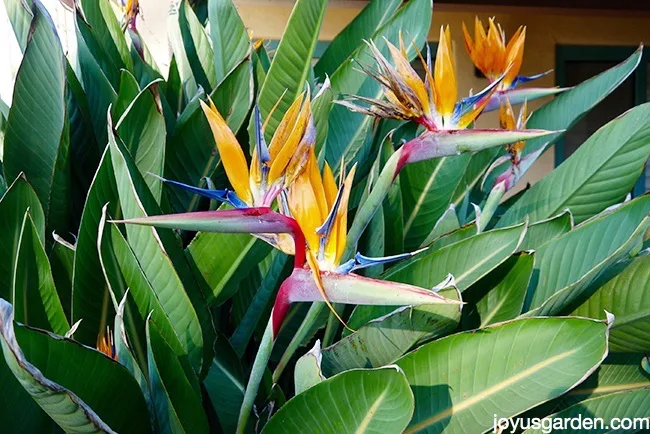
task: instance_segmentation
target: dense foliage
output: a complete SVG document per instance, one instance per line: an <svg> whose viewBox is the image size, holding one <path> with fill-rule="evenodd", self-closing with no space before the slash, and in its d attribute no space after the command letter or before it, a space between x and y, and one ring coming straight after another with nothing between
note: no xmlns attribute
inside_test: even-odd
<svg viewBox="0 0 650 434"><path fill-rule="evenodd" d="M533 186L506 197L538 157L636 70L642 49L621 64L569 90L521 86L541 76L520 77L526 29L520 27L510 40L492 19L486 30L477 18L473 36L463 27L467 54L488 79L486 89L459 100L451 45L450 28L442 28L436 50L425 44L432 17L432 0L372 0L314 63L313 56L328 1L298 0L277 48L251 38L231 0L174 1L167 29L173 54L168 73L159 70L138 32L138 1L81 0L75 3L76 54L64 53L52 22L39 0L3 0L23 55L10 106L0 101L1 186L0 215L0 421L2 432L413 432L480 433L492 430L495 418L589 415L603 419L650 416L650 269L650 196L628 197L650 157L650 104L640 105L601 127L565 162ZM494 109L501 123L493 129L473 128L476 118Z"/></svg>

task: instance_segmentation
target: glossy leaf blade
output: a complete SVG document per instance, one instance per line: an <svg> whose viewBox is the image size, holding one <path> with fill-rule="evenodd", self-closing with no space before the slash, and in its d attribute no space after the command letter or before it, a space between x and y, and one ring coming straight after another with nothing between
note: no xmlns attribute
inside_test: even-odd
<svg viewBox="0 0 650 434"><path fill-rule="evenodd" d="M572 213L577 224L612 205L621 202L631 190L644 169L646 161L650 155L650 104L643 104L629 111L600 128L561 165L529 189L503 216L497 226L509 225L522 220L528 215L532 222L548 218L568 208Z"/></svg>
<svg viewBox="0 0 650 434"><path fill-rule="evenodd" d="M127 239L146 276L168 316L173 314L172 321L176 323L177 328L186 330L184 336L188 354L193 365L198 370L201 364L203 341L202 331L196 311L162 241L162 236L157 229L133 225L126 225L126 232ZM141 218L147 215L140 195L132 178L133 174L126 154L117 144L111 132L109 132L109 143L110 157L113 164L122 213L127 218Z"/></svg>
<svg viewBox="0 0 650 434"><path fill-rule="evenodd" d="M329 432L401 432L405 427L412 414L413 408L412 394L402 372L392 366L373 370L351 370L328 379L312 387L288 402L278 411L264 427L263 433L284 433L314 431ZM319 401L318 407L312 404Z"/></svg>
<svg viewBox="0 0 650 434"><path fill-rule="evenodd" d="M187 432L208 433L208 423L201 404L200 398L196 393L180 362L158 331L153 321L147 320L147 342L149 379L156 418L161 433Z"/></svg>
<svg viewBox="0 0 650 434"><path fill-rule="evenodd" d="M526 232L526 225L520 225L501 230L495 230L483 233L451 244L432 252L426 251L389 269L383 276L387 279L408 283L424 287L432 287L445 278L449 274L453 275L457 286L461 292L500 264L516 251Z"/></svg>
<svg viewBox="0 0 650 434"><path fill-rule="evenodd" d="M322 350L322 370L328 376L351 369L378 367L392 363L420 342L432 339L443 335L455 329L459 322L462 305L421 305L416 307L412 306L401 307L390 312L390 307L382 309L389 310L388 314L372 320L363 325L356 331L346 336L339 341ZM440 295L447 298L460 300L460 295L456 288L441 291ZM359 315L353 315L348 323L350 327L358 327L353 322Z"/></svg>
<svg viewBox="0 0 650 434"><path fill-rule="evenodd" d="M541 315L556 314L580 297L582 293L604 268L624 258L638 244L650 221L650 196L646 195L627 203L616 210L593 219L558 238L541 246L536 252L535 271L536 278L531 281L524 308L528 315Z"/></svg>
<svg viewBox="0 0 650 434"><path fill-rule="evenodd" d="M607 324L598 321L573 318L535 318L508 322L491 326L480 332L462 332L425 345L396 362L405 372L415 396L416 407L414 416L405 432L446 432L450 433L483 432L493 428L494 414L508 418L562 394L576 385L597 368L607 354Z"/></svg>
<svg viewBox="0 0 650 434"><path fill-rule="evenodd" d="M81 218L77 239L73 270L72 309L72 323L82 320L74 336L79 341L87 345L96 345L98 335L105 330L107 323L107 318L112 317L113 307L109 297L108 288L102 272L102 267L97 247L98 231L104 205L108 204L108 214L118 216L119 200L110 154L107 149L104 154L91 185Z"/></svg>
<svg viewBox="0 0 650 434"><path fill-rule="evenodd" d="M247 30L232 0L217 0L208 2L208 15L210 24L210 37L212 41L212 47L214 51L215 72L217 84L219 83L246 57L251 48Z"/></svg>
<svg viewBox="0 0 650 434"><path fill-rule="evenodd" d="M77 432L116 432L151 432L148 418L143 419L139 416L147 412L146 405L137 384L124 367L99 352L67 339L22 327L13 328L13 309L2 299L0 306L1 343L6 361L14 374L44 410L65 430ZM62 360L64 357L77 367L72 371L64 363L48 363L48 360ZM93 382L88 382L88 378L93 378Z"/></svg>
<svg viewBox="0 0 650 434"><path fill-rule="evenodd" d="M401 3L399 0L391 0L385 1L373 0L340 32L336 36L329 44L327 48L314 67L314 72L317 77L323 78L327 75L332 75L334 71L346 62L355 50L363 44L363 40L369 39L386 21L390 19Z"/></svg>
<svg viewBox="0 0 650 434"><path fill-rule="evenodd" d="M270 116L265 133L266 141L269 142L282 117L299 93L303 91L311 66L312 58L327 5L327 0L298 0L294 6L268 72L259 93L258 102L263 120ZM279 102L278 106L271 115L271 109Z"/></svg>
<svg viewBox="0 0 650 434"><path fill-rule="evenodd" d="M28 211L23 221L15 266L13 273L14 278L13 287L13 298L12 303L16 310L16 321L29 326L51 331L60 335L65 334L70 328L55 287L51 268L43 245L38 237L36 228Z"/></svg>
<svg viewBox="0 0 650 434"><path fill-rule="evenodd" d="M11 185L0 201L0 247L4 253L0 258L0 298L12 299L11 291L13 284L13 273L16 259L23 219L28 208L41 242L45 243L45 217L40 202L34 191L23 176L19 176Z"/></svg>
<svg viewBox="0 0 650 434"><path fill-rule="evenodd" d="M65 58L51 19L39 2L33 7L34 19L21 65L17 75L14 87L13 103L10 110L5 134L3 163L5 173L9 179L13 179L23 171L40 200L50 227L51 201L51 194L58 186L54 183L59 171L67 168L59 166L58 160L67 159L65 117ZM57 212L66 209L67 203L56 203ZM67 229L60 220L54 228L63 231Z"/></svg>
<svg viewBox="0 0 650 434"><path fill-rule="evenodd" d="M650 429L650 424L647 420L650 416L650 388L609 394L584 400L575 405L553 414L549 418L569 419L579 417L587 413L595 424L589 430L585 427L576 429L570 427L571 433L583 433L604 431L606 427L612 427L612 432L640 432ZM529 429L523 432L529 434L544 432L540 429ZM550 422L545 419L539 423L545 426ZM622 429L629 425L630 429ZM613 430L617 425L619 429Z"/></svg>
<svg viewBox="0 0 650 434"><path fill-rule="evenodd" d="M491 324L513 319L520 315L522 310L527 289L533 272L534 253L523 252L514 255L472 287L467 295L468 300L475 302L479 329Z"/></svg>
<svg viewBox="0 0 650 434"><path fill-rule="evenodd" d="M588 300L572 312L572 315L596 318L602 318L605 310L614 314L617 319L610 333L610 346L612 351L623 352L650 352L650 256L644 255L631 260L622 272L614 277L597 290Z"/></svg>

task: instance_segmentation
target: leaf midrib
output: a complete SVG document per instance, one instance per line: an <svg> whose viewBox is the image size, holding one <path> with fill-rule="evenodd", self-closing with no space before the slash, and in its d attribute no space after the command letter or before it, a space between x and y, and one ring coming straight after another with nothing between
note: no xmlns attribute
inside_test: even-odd
<svg viewBox="0 0 650 434"><path fill-rule="evenodd" d="M408 428L404 433L413 433L422 430L435 424L443 420L470 408L474 405L498 393L515 384L519 381L540 370L569 357L578 351L578 347L559 354L536 364L482 391L463 401L456 403L452 406L438 413L433 415L421 422Z"/></svg>

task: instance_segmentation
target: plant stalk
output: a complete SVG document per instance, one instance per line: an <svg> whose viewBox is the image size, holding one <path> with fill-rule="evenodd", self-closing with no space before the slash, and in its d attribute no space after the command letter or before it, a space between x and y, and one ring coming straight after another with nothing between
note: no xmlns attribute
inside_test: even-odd
<svg viewBox="0 0 650 434"><path fill-rule="evenodd" d="M237 430L237 434L244 434L246 426L252 410L256 396L273 349L274 342L272 320L272 315L268 323L259 346L245 391L243 400L238 420Z"/></svg>
<svg viewBox="0 0 650 434"><path fill-rule="evenodd" d="M291 358L295 352L308 335L316 321L319 317L327 305L323 302L313 302L306 316L287 347L273 373L272 379L275 384L278 381Z"/></svg>
<svg viewBox="0 0 650 434"><path fill-rule="evenodd" d="M329 346L333 344L337 334L340 328L340 322L332 312L330 313L325 331L323 339L322 347L324 348ZM346 306L342 304L338 303L334 305L334 307L338 314L342 315L345 307Z"/></svg>
<svg viewBox="0 0 650 434"><path fill-rule="evenodd" d="M342 258L347 260L353 256L360 238L366 228L381 205L384 199L389 192L395 178L401 169L402 162L401 159L404 147L402 147L391 155L382 169L378 178L368 196L358 210L351 227L347 235L346 248Z"/></svg>

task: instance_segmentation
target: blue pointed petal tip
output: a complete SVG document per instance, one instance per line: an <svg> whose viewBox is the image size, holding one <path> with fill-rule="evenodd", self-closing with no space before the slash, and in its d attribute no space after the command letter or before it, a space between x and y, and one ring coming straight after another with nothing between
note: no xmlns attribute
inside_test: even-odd
<svg viewBox="0 0 650 434"><path fill-rule="evenodd" d="M338 267L336 271L339 273L344 274L357 270L369 267L393 262L412 257L423 251L427 250L427 248L423 248L412 252L382 257L369 257L357 252L355 258L348 261Z"/></svg>
<svg viewBox="0 0 650 434"><path fill-rule="evenodd" d="M176 181L166 179L153 174L152 175L156 176L164 182L168 184L207 198L227 203L234 207L239 209L249 207L246 203L239 199L235 193L226 189L221 190L213 189L208 189L196 187Z"/></svg>
<svg viewBox="0 0 650 434"><path fill-rule="evenodd" d="M473 109L474 106L491 92L503 79L506 75L503 75L496 80L495 80L480 92L475 95L470 96L462 99L458 102L454 108L454 112L453 117L457 122L464 114Z"/></svg>
<svg viewBox="0 0 650 434"><path fill-rule="evenodd" d="M530 76L517 76L513 81L509 89L513 89L522 84L539 79L547 75L553 71L553 69L548 70L542 73Z"/></svg>
<svg viewBox="0 0 650 434"><path fill-rule="evenodd" d="M271 157L269 152L268 147L265 141L264 136L262 129L261 113L258 105L256 104L254 107L254 120L256 145L256 149L258 153L260 164L270 162Z"/></svg>
<svg viewBox="0 0 650 434"><path fill-rule="evenodd" d="M339 187L335 201L324 223L315 230L317 234L322 236L321 241L321 248L326 244L335 220L336 215L340 206L342 198L344 186L342 183L340 187Z"/></svg>

